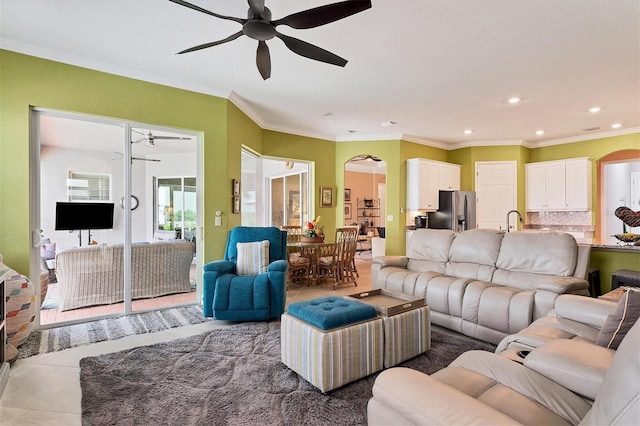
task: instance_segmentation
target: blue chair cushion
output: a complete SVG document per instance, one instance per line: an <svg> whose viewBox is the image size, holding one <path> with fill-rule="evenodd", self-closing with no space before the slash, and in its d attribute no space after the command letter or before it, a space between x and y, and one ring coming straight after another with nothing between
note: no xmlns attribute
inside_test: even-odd
<svg viewBox="0 0 640 426"><path fill-rule="evenodd" d="M287 313L322 330L328 330L363 321L376 318L377 314L373 306L358 301L337 297L332 296L328 297L293 303L288 306Z"/></svg>

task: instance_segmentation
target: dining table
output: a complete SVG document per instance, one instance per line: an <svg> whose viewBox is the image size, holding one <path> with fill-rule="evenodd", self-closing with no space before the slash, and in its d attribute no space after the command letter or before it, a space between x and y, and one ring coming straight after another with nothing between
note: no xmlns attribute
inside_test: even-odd
<svg viewBox="0 0 640 426"><path fill-rule="evenodd" d="M309 261L310 268L308 278L312 285L316 285L318 282L318 259L320 254L328 252L333 247L335 247L335 243L323 241L321 242L293 242L286 244L290 248L297 249L301 256L306 257Z"/></svg>

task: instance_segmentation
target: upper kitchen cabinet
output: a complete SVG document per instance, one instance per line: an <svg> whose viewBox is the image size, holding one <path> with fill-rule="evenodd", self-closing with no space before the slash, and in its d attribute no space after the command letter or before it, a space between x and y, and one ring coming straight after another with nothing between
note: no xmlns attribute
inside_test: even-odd
<svg viewBox="0 0 640 426"><path fill-rule="evenodd" d="M438 190L460 190L460 165L418 158L407 159L407 210L412 211L424 210L429 211L434 211L438 209Z"/></svg>
<svg viewBox="0 0 640 426"><path fill-rule="evenodd" d="M591 209L591 161L587 158L578 158L565 160L531 163L525 164L526 196L526 210L531 211L586 211Z"/></svg>

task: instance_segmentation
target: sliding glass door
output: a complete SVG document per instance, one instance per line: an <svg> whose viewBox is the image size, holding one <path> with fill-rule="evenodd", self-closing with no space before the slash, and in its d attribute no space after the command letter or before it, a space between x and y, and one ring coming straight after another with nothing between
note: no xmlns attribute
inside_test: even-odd
<svg viewBox="0 0 640 426"><path fill-rule="evenodd" d="M181 133L169 129L144 127L136 123L49 111L37 110L32 115L36 137L32 143L37 153L34 165L36 186L32 189L34 205L39 206L39 215L31 218L34 230L40 230L34 238L32 277L40 275L42 295L39 323L43 327L83 321L103 317L198 302L198 280L196 255L199 200L197 186L198 168L196 158L197 135Z"/></svg>

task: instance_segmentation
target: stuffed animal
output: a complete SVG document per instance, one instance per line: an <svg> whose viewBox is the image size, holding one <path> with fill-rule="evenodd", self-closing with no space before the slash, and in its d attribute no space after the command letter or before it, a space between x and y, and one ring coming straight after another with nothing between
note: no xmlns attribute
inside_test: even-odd
<svg viewBox="0 0 640 426"><path fill-rule="evenodd" d="M621 206L615 210L615 214L622 222L630 227L636 227L640 226L640 211L635 212L629 208L625 206Z"/></svg>

